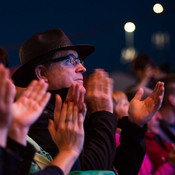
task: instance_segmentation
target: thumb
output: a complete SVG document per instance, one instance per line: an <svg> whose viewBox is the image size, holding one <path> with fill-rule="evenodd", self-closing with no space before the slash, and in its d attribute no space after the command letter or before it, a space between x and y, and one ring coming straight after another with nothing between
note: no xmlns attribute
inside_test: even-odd
<svg viewBox="0 0 175 175"><path fill-rule="evenodd" d="M144 88L139 88L135 95L133 99L137 100L141 100L142 97L144 92L143 89Z"/></svg>

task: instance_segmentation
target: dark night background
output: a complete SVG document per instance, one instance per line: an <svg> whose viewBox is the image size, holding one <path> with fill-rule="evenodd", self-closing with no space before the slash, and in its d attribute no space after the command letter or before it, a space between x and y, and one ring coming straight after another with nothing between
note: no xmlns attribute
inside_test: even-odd
<svg viewBox="0 0 175 175"><path fill-rule="evenodd" d="M94 68L103 68L109 72L121 71L122 72L130 72L130 64L121 62L121 50L127 47L125 37L124 24L129 21L134 22L136 26L136 29L134 33L134 47L138 53L140 52L149 54L154 60L156 64L169 63L171 70L175 69L175 7L175 1L173 0L160 1L152 0L143 1L141 0L124 0L120 1L116 0L77 0L73 1L67 0L62 1L56 0L45 0L39 1L35 0L11 1L2 1L0 7L0 19L1 23L0 32L0 45L4 47L9 54L10 62L10 67L12 67L20 65L18 54L19 46L29 37L38 31L54 28L62 28L65 33L69 36L74 44L92 44L96 46L96 50L88 59L85 63L88 73L92 72ZM151 39L153 35L158 32L165 33L168 37L168 41L162 49L158 48L153 44ZM155 3L161 3L164 8L164 12L160 14L155 14L152 9Z"/></svg>

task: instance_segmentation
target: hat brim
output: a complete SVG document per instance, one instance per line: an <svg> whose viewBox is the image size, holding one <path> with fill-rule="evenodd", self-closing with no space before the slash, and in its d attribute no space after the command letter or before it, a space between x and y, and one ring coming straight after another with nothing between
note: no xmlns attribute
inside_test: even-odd
<svg viewBox="0 0 175 175"><path fill-rule="evenodd" d="M43 61L43 58L47 59L45 58L47 57L37 57L39 58L34 59L23 65L16 70L12 76L13 81L16 86L23 87L27 87L29 83L33 80L34 76L34 69L38 62L41 61L41 58L42 58ZM87 57L92 53L94 52L95 48L94 46L90 45L74 45L70 46L59 48L50 51L52 51L67 50L75 50L78 54L80 58L84 60Z"/></svg>

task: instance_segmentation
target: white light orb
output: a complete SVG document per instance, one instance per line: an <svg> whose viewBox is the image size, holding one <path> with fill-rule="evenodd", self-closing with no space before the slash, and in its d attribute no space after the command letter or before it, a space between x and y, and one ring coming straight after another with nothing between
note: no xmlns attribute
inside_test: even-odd
<svg viewBox="0 0 175 175"><path fill-rule="evenodd" d="M162 5L158 3L153 6L153 11L156 13L162 13L163 11L164 10Z"/></svg>
<svg viewBox="0 0 175 175"><path fill-rule="evenodd" d="M127 22L124 26L125 31L127 32L131 32L135 31L135 27L136 28L134 23L130 22Z"/></svg>

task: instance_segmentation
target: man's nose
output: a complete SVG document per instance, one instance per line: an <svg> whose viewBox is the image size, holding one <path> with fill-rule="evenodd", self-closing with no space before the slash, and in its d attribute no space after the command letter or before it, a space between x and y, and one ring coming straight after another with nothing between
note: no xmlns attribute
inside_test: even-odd
<svg viewBox="0 0 175 175"><path fill-rule="evenodd" d="M77 74L79 72L83 74L85 71L86 73L86 68L80 63L79 62L76 66L76 70L75 70Z"/></svg>

